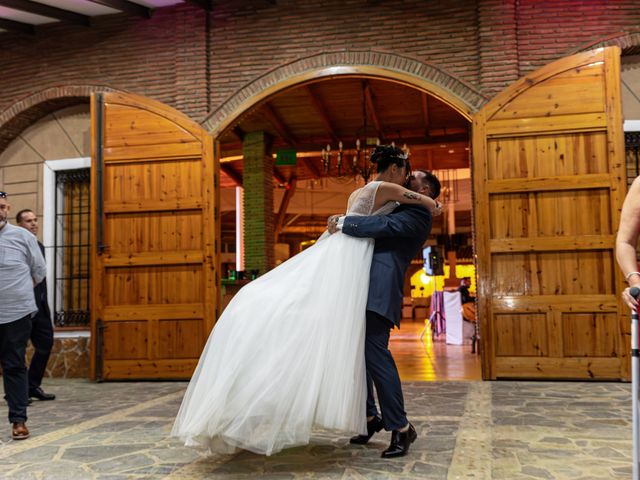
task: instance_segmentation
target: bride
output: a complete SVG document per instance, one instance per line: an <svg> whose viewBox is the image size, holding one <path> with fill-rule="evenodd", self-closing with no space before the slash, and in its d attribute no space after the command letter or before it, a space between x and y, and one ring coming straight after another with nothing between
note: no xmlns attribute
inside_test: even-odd
<svg viewBox="0 0 640 480"><path fill-rule="evenodd" d="M325 233L314 245L242 288L225 309L211 333L185 395L171 433L190 446L200 446L219 453L230 453L239 448L269 456L285 448L307 444L314 428L330 429L349 434L366 434L366 378L364 356L365 313L374 240L351 237L340 233L332 235ZM347 215L384 215L392 212L399 203L420 204L437 215L442 208L436 201L423 195L411 194L403 187L409 172L408 158L398 147L380 145L372 153L371 162L378 166L376 180L351 193Z"/></svg>

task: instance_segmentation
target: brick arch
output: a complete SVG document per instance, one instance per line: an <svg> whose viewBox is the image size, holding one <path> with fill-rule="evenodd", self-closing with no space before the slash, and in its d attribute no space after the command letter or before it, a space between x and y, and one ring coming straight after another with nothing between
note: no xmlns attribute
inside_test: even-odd
<svg viewBox="0 0 640 480"><path fill-rule="evenodd" d="M437 97L454 108L469 120L489 100L472 86L458 79L440 68L405 55L372 50L358 51L324 52L301 58L279 66L255 79L232 95L216 109L210 113L202 124L215 138L243 113L270 96L291 86L325 78L340 76L368 76L403 83L414 87Z"/></svg>
<svg viewBox="0 0 640 480"><path fill-rule="evenodd" d="M636 55L640 54L640 28L634 31L620 32L604 37L600 38L595 41L585 44L573 49L566 54L569 55L593 49L612 46L619 46L623 55Z"/></svg>
<svg viewBox="0 0 640 480"><path fill-rule="evenodd" d="M48 114L66 107L82 103L89 103L90 95L95 92L115 91L115 89L105 86L83 85L61 86L48 88L17 101L0 113L0 153L25 129Z"/></svg>

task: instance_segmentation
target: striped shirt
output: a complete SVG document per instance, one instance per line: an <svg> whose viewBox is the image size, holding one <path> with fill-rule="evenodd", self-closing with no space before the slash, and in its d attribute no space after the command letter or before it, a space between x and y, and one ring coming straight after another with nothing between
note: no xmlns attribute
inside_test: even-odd
<svg viewBox="0 0 640 480"><path fill-rule="evenodd" d="M46 274L46 268L44 259L41 253L35 236L25 229L7 223L0 231L0 324L6 324L20 319L30 314L37 312L37 308L34 295L34 282L39 283L43 280Z"/></svg>

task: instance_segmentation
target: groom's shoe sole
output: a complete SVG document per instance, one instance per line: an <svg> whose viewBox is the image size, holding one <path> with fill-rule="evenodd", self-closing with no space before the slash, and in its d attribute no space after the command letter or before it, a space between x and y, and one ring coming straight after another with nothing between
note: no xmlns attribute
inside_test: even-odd
<svg viewBox="0 0 640 480"><path fill-rule="evenodd" d="M367 423L368 435L359 435L355 436L350 439L350 444L354 444L361 445L367 444L374 434L382 430L384 426L382 419L377 416L374 419Z"/></svg>

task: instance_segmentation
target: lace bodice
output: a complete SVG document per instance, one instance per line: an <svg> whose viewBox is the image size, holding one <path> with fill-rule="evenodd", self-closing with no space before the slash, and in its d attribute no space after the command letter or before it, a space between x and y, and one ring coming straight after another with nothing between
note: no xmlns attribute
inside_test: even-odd
<svg viewBox="0 0 640 480"><path fill-rule="evenodd" d="M377 191L382 181L374 181L353 192L349 198L347 215L361 216L376 215L385 215L390 213L400 204L394 201L388 202L377 210L373 211Z"/></svg>

